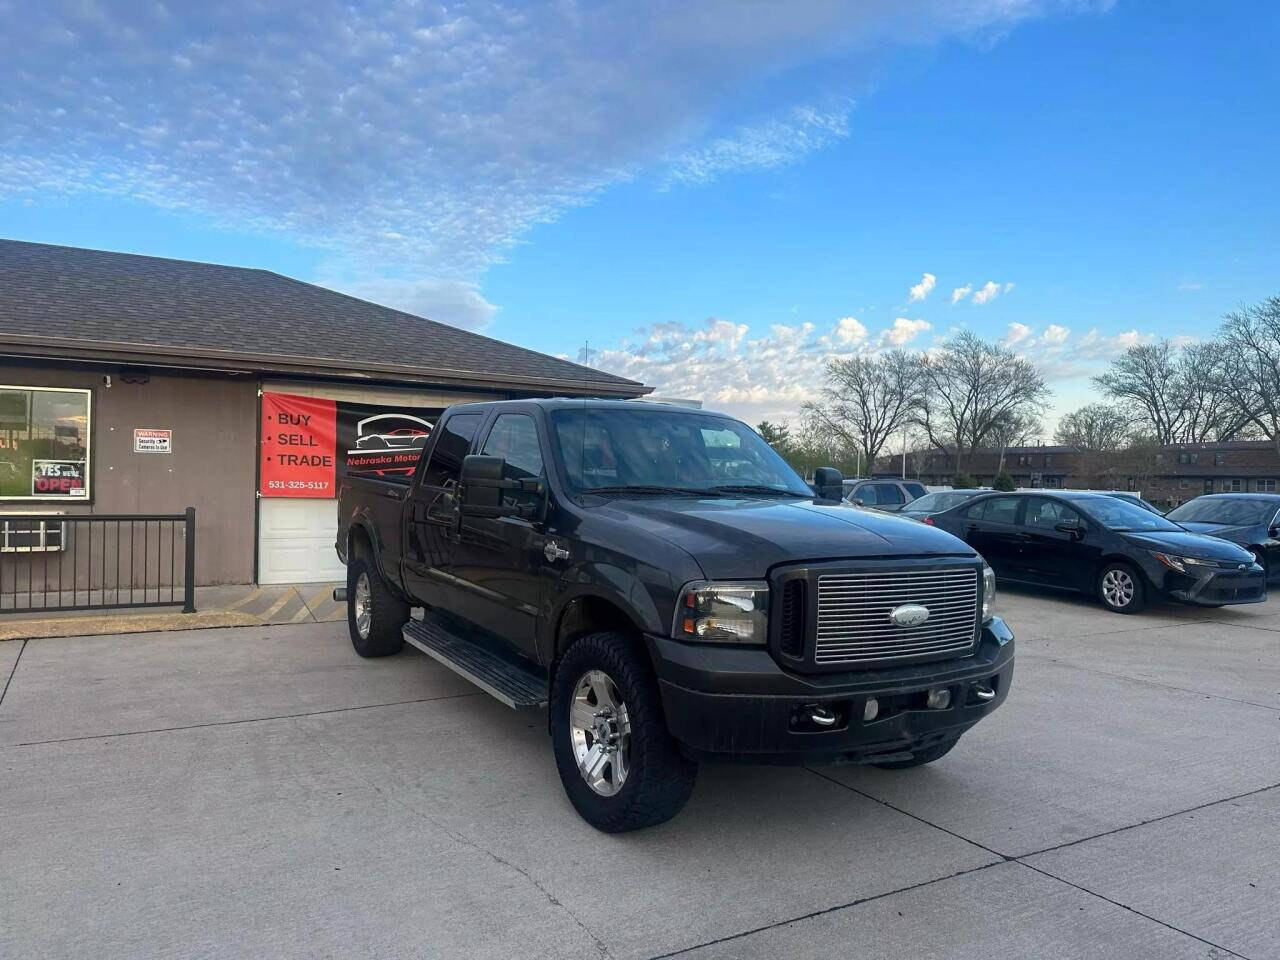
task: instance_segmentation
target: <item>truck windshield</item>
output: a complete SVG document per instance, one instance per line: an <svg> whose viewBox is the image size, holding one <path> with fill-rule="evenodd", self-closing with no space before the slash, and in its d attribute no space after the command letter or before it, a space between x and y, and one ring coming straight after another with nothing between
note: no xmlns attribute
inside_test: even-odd
<svg viewBox="0 0 1280 960"><path fill-rule="evenodd" d="M652 410L591 408L559 410L552 413L552 436L567 488L574 494L589 492L647 493L674 492L717 494L759 493L812 497L813 491L760 436L743 423L727 418L656 406Z"/></svg>

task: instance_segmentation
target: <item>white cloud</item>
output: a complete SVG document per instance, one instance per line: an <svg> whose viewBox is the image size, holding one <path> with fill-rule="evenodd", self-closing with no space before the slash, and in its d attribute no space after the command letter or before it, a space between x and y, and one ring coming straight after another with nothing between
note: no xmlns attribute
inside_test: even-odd
<svg viewBox="0 0 1280 960"><path fill-rule="evenodd" d="M845 0L788 4L709 0L694 4L536 3L315 0L303 5L241 0L218 4L61 0L19 6L0 0L9 27L0 34L0 198L64 198L103 193L210 220L235 230L278 234L344 261L354 275L475 279L529 231L618 182L651 173L659 180L699 183L730 172L763 170L790 163L847 135L850 99L869 82L868 51L939 43L954 36L986 43L1027 18L1082 9L1082 0ZM790 100L768 100L771 93L797 87L767 83L782 76L804 79L816 63L837 80ZM744 121L749 104L770 106Z"/></svg>
<svg viewBox="0 0 1280 960"><path fill-rule="evenodd" d="M1052 344L1060 344L1065 343L1070 334L1070 328L1056 324L1050 324L1045 330L1042 337L1045 343Z"/></svg>
<svg viewBox="0 0 1280 960"><path fill-rule="evenodd" d="M903 346L911 341L922 332L932 328L929 323L921 319L910 319L903 317L897 317L891 327L882 332L879 341L882 345L897 347Z"/></svg>
<svg viewBox="0 0 1280 960"><path fill-rule="evenodd" d="M868 335L867 328L858 320L851 316L838 319L833 335L836 340L843 344L853 345L864 341Z"/></svg>
<svg viewBox="0 0 1280 960"><path fill-rule="evenodd" d="M1203 289L1203 283L1189 281L1189 282L1178 283L1177 290L1180 292L1195 292Z"/></svg>
<svg viewBox="0 0 1280 960"><path fill-rule="evenodd" d="M953 305L967 298L971 293L973 288L971 284L967 284L961 287L954 288L951 295L951 302Z"/></svg>
<svg viewBox="0 0 1280 960"><path fill-rule="evenodd" d="M996 298L1001 294L1002 290L1006 291L1012 288L1013 284L1005 284L1002 288L1002 285L993 281L989 281L972 294L971 302L975 305L984 305L990 302Z"/></svg>
<svg viewBox="0 0 1280 960"><path fill-rule="evenodd" d="M476 284L465 281L431 278L412 280L388 277L355 279L337 274L321 276L320 282L324 285L362 299L387 306L436 321L480 332L489 325L498 308L484 297Z"/></svg>
<svg viewBox="0 0 1280 960"><path fill-rule="evenodd" d="M1027 340L1031 335L1032 331L1028 325L1018 322L1012 322L1007 325L1008 331L1002 342L1007 346L1014 346Z"/></svg>
<svg viewBox="0 0 1280 960"><path fill-rule="evenodd" d="M824 111L811 107L795 108L784 116L740 127L728 136L717 138L707 145L686 151L672 161L664 182L666 187L676 184L703 184L729 172L759 171L786 165L849 135L848 119L852 104L845 104Z"/></svg>
<svg viewBox="0 0 1280 960"><path fill-rule="evenodd" d="M909 302L924 301L936 286L936 275L926 272L919 283L911 286L909 293Z"/></svg>

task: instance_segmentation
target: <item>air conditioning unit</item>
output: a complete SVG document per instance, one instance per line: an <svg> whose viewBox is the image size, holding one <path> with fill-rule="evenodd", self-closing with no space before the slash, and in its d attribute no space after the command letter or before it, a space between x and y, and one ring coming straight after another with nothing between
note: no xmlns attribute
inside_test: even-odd
<svg viewBox="0 0 1280 960"><path fill-rule="evenodd" d="M37 553L58 552L64 550L65 536L65 523L56 521L29 521L18 519L6 519L0 523L0 553Z"/></svg>

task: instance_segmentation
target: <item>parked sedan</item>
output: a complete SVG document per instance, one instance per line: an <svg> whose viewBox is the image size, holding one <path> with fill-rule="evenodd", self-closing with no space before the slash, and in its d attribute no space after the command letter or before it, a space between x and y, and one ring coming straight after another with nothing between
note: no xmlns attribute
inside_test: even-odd
<svg viewBox="0 0 1280 960"><path fill-rule="evenodd" d="M1167 516L1187 529L1228 540L1249 550L1273 582L1280 578L1280 495L1265 494L1224 493L1200 496L1172 510Z"/></svg>
<svg viewBox="0 0 1280 960"><path fill-rule="evenodd" d="M982 554L1000 579L1093 593L1106 608L1122 613L1137 613L1158 595L1206 607L1266 600L1266 576L1249 551L1225 540L1190 531L1161 516L1125 500L1098 493L1066 492L1055 494L1001 493L987 494L933 516L933 524L965 540Z"/></svg>
<svg viewBox="0 0 1280 960"><path fill-rule="evenodd" d="M932 515L943 512L983 494L989 493L990 489L972 489L970 490L957 490L929 493L907 504L898 512L902 515L929 524L933 524Z"/></svg>

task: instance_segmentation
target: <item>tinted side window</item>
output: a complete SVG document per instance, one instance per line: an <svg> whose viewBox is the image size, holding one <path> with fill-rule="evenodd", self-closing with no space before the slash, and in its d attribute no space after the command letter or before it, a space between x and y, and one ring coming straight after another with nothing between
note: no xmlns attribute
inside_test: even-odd
<svg viewBox="0 0 1280 960"><path fill-rule="evenodd" d="M1016 520L1020 499L1016 497L996 497L983 501L977 506L981 508L981 519L987 522L1013 524Z"/></svg>
<svg viewBox="0 0 1280 960"><path fill-rule="evenodd" d="M458 483L462 461L469 451L471 442L483 418L480 413L454 415L437 428L437 438L422 481L423 485L436 487L453 486Z"/></svg>
<svg viewBox="0 0 1280 960"><path fill-rule="evenodd" d="M1051 529L1060 522L1082 522L1079 514L1071 508L1059 502L1038 497L1029 499L1024 520L1026 526L1038 529Z"/></svg>
<svg viewBox="0 0 1280 960"><path fill-rule="evenodd" d="M895 484L877 484L879 504L889 505L890 504L896 505L905 503L905 498L901 489Z"/></svg>
<svg viewBox="0 0 1280 960"><path fill-rule="evenodd" d="M536 426L532 418L525 414L502 414L495 421L481 451L485 455L504 457L505 462L504 477L510 480L517 480L541 477L543 473L543 460ZM536 494L529 492L508 493L507 499L518 501L535 498Z"/></svg>
<svg viewBox="0 0 1280 960"><path fill-rule="evenodd" d="M853 494L853 500L859 504L875 506L879 501L877 497L875 485L864 485L856 489Z"/></svg>
<svg viewBox="0 0 1280 960"><path fill-rule="evenodd" d="M926 495L927 491L923 484L913 482L906 482L903 485L910 495L914 498L920 498Z"/></svg>

